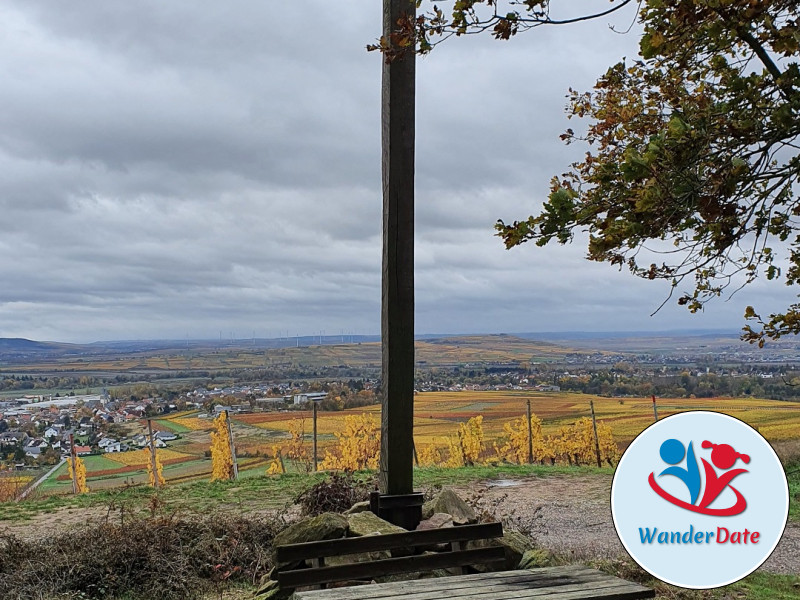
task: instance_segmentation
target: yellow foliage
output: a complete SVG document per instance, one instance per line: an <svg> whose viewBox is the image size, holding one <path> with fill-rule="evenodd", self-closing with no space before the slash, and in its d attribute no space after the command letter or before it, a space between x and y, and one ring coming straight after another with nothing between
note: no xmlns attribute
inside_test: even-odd
<svg viewBox="0 0 800 600"><path fill-rule="evenodd" d="M0 502L14 501L22 490L24 486L34 479L32 476L22 475L9 471L4 470L4 465L0 464Z"/></svg>
<svg viewBox="0 0 800 600"><path fill-rule="evenodd" d="M159 451L156 449L155 456L156 473L153 472L153 462L151 458L150 449L146 447L143 451L146 455L146 460L149 482L152 487L156 487L156 475L158 479L158 487L162 487L166 484L163 474L163 466L159 458Z"/></svg>
<svg viewBox="0 0 800 600"><path fill-rule="evenodd" d="M452 436L448 438L449 457L445 465L449 467L467 466L472 466L480 462L484 449L483 415L478 415L466 421L468 423L460 423L456 436Z"/></svg>
<svg viewBox="0 0 800 600"><path fill-rule="evenodd" d="M617 463L621 456L618 445L614 439L610 426L602 421L597 421L597 430L601 457L601 461L605 461L611 464Z"/></svg>
<svg viewBox="0 0 800 600"><path fill-rule="evenodd" d="M521 417L505 424L503 430L504 434L500 439L500 444L494 442L494 448L498 458L522 464L527 462L529 449L528 436L528 429L525 418ZM533 413L531 419L531 433L533 456L533 461L540 462L553 457L553 450L543 436L542 431L542 421Z"/></svg>
<svg viewBox="0 0 800 600"><path fill-rule="evenodd" d="M127 466L139 466L143 468L150 462L149 448L146 453L138 451L106 453L102 455L105 458ZM186 458L191 455L169 449L158 449L160 460L170 460L180 458Z"/></svg>
<svg viewBox="0 0 800 600"><path fill-rule="evenodd" d="M592 422L591 418L585 417L579 420L571 427L560 427L559 436L555 441L555 452L556 456L566 460L571 464L596 464L596 454ZM610 427L601 421L597 422L598 441L600 449L601 462L605 461L611 463L618 461L620 455L618 447L614 440Z"/></svg>
<svg viewBox="0 0 800 600"><path fill-rule="evenodd" d="M338 469L352 471L364 469L376 469L379 463L380 445L380 432L374 419L365 413L360 415L350 415L345 418L344 432L336 433L337 445L333 452L327 452L321 465L322 469Z"/></svg>
<svg viewBox="0 0 800 600"><path fill-rule="evenodd" d="M80 457L76 457L74 467L73 466L73 458L67 458L68 474L69 472L70 479L73 479L73 468L75 473L74 477L77 485L77 492L82 494L90 491L86 483L86 468L84 462Z"/></svg>
<svg viewBox="0 0 800 600"><path fill-rule="evenodd" d="M222 412L213 422L216 430L210 433L211 441L211 448L212 466L211 481L220 480L232 480L234 475L230 438L228 434L226 413Z"/></svg>
<svg viewBox="0 0 800 600"><path fill-rule="evenodd" d="M281 455L286 457L303 467L306 472L311 472L312 468L312 460L310 456L304 440L305 436L305 419L292 419L289 424L288 431L290 438L288 442L282 448Z"/></svg>
<svg viewBox="0 0 800 600"><path fill-rule="evenodd" d="M193 417L185 417L181 418L173 418L168 419L193 431L200 431L209 430L212 428L212 424L206 419L201 419Z"/></svg>
<svg viewBox="0 0 800 600"><path fill-rule="evenodd" d="M421 449L418 453L418 458L420 466L436 466L442 462L442 455L441 450L431 443Z"/></svg>
<svg viewBox="0 0 800 600"><path fill-rule="evenodd" d="M266 473L268 475L273 475L280 474L285 472L281 460L281 450L279 446L273 446L273 451L274 457L269 466Z"/></svg>
<svg viewBox="0 0 800 600"><path fill-rule="evenodd" d="M451 436L447 438L447 459L442 465L448 468L455 468L464 466L465 462L464 461L462 449L456 437Z"/></svg>

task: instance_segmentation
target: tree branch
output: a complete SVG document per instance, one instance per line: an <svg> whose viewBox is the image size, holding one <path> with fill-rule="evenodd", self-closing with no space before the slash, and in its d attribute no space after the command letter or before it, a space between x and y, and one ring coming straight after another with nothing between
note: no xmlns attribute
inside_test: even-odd
<svg viewBox="0 0 800 600"><path fill-rule="evenodd" d="M777 66L764 48L752 34L748 29L740 25L736 25L735 31L743 41L749 45L776 81L776 84L783 74Z"/></svg>

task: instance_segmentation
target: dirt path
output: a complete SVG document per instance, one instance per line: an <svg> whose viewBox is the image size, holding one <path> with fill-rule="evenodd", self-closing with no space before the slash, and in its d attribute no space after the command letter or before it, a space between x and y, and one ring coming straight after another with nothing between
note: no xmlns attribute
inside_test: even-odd
<svg viewBox="0 0 800 600"><path fill-rule="evenodd" d="M107 517L109 511L103 507L85 508L75 508L62 508L49 512L45 512L34 516L31 520L20 522L12 522L0 521L0 535L13 535L22 539L35 539L48 536L73 527L99 522Z"/></svg>
<svg viewBox="0 0 800 600"><path fill-rule="evenodd" d="M611 558L626 554L615 532L609 506L611 478L604 476L573 476L569 475L496 482L485 482L459 487L458 491L466 496L472 495L485 510L497 516L510 518L524 531L533 537L539 545L560 553L573 555L576 559L595 558ZM760 569L778 573L800 575L800 524L790 523L776 549Z"/></svg>

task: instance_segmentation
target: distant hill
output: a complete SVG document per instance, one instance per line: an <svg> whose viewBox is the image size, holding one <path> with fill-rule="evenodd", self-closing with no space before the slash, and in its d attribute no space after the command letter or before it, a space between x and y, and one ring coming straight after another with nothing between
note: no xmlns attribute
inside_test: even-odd
<svg viewBox="0 0 800 600"><path fill-rule="evenodd" d="M54 342L43 342L30 340L22 338L0 338L0 358L8 360L9 359L52 356L58 356L70 353L82 352L84 347L74 344Z"/></svg>
<svg viewBox="0 0 800 600"><path fill-rule="evenodd" d="M41 342L20 338L0 338L0 352L47 352L52 351L64 346L64 344L60 344L47 342Z"/></svg>
<svg viewBox="0 0 800 600"><path fill-rule="evenodd" d="M314 368L355 366L361 368L381 368L381 346L377 336L325 336L308 338L216 340L163 340L98 342L84 345L34 341L22 339L0 339L0 362L26 373L41 372L54 373L62 371L72 372L157 373L173 371L216 371L298 365ZM419 336L415 343L416 363L421 366L483 365L498 368L525 362L552 362L560 360L574 350L548 342L528 340L505 334L463 335Z"/></svg>
<svg viewBox="0 0 800 600"><path fill-rule="evenodd" d="M55 360L59 369L84 371L91 362L95 370L162 372L172 370L224 370L232 368L252 368L272 365L337 366L380 366L380 337L372 335L329 335L273 338L182 340L121 340L74 344L18 338L0 338L0 362L15 366L42 364L52 369ZM594 332L590 333L568 332L505 334L423 334L415 336L416 362L423 365L506 364L518 362L544 363L561 361L576 353L679 355L715 352L751 352L753 348L740 340L737 334L724 331L668 332ZM800 350L800 340L788 338L768 343L767 347L794 358ZM117 362L99 367L95 364L113 358Z"/></svg>

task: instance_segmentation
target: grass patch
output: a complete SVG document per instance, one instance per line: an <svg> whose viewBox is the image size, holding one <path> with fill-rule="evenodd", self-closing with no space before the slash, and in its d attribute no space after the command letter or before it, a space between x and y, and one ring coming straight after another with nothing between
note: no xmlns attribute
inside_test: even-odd
<svg viewBox="0 0 800 600"><path fill-rule="evenodd" d="M796 600L800 595L800 576L790 575L782 575L764 572L756 572L737 583L722 589L728 591L742 591L748 600Z"/></svg>
<svg viewBox="0 0 800 600"><path fill-rule="evenodd" d="M157 424L165 429L169 430L173 433L180 434L191 433L193 430L187 427L172 420L169 420L176 417L170 417L170 419L159 419L154 419L153 423Z"/></svg>
<svg viewBox="0 0 800 600"><path fill-rule="evenodd" d="M169 510L200 513L210 510L222 509L240 512L256 509L280 509L314 484L326 478L326 474L289 473L271 477L264 475L267 466L263 463L242 470L240 480L233 482L210 482L207 475L201 475L203 479L182 483L169 484L158 493L159 501ZM102 489L78 496L67 494L33 497L20 502L0 504L0 521L26 521L41 513L49 513L65 507L80 508L117 506L125 505L135 512L146 510L154 492L148 485L137 484L108 489ZM438 467L421 468L414 471L416 489L437 485L457 485L479 480L530 477L545 477L555 475L585 475L598 474L610 476L613 471L609 468L526 465L504 465L495 467L487 466L464 467L453 469ZM187 463L165 467L165 474L169 477L171 467L176 469L185 468ZM63 482L60 491L69 492L69 482ZM365 472L357 475L367 477L374 474Z"/></svg>
<svg viewBox="0 0 800 600"><path fill-rule="evenodd" d="M0 503L0 521L25 521L40 513L51 513L66 507L85 507L92 506L99 501L99 493L77 496L55 495L29 498L18 502L12 502Z"/></svg>
<svg viewBox="0 0 800 600"><path fill-rule="evenodd" d="M710 590L691 590L672 586L653 577L631 560L627 559L592 561L591 566L626 580L639 583L655 590L657 599L672 600L727 600L743 598L750 600L796 600L800 595L800 576L792 575L783 575L758 571L733 584Z"/></svg>
<svg viewBox="0 0 800 600"><path fill-rule="evenodd" d="M787 477L789 485L790 503L789 514L789 518L791 521L800 522L800 462L794 464L794 472L787 472Z"/></svg>
<svg viewBox="0 0 800 600"><path fill-rule="evenodd" d="M89 455L81 457L86 467L88 476L91 476L91 472L112 469L120 468L120 463L104 455Z"/></svg>
<svg viewBox="0 0 800 600"><path fill-rule="evenodd" d="M522 465L505 464L497 466L478 465L478 466L454 468L438 467L426 467L414 469L414 479L415 487L437 485L454 485L487 479L514 479L528 477L544 477L556 475L613 475L613 469L609 467L600 468L585 466L574 467L570 466Z"/></svg>

